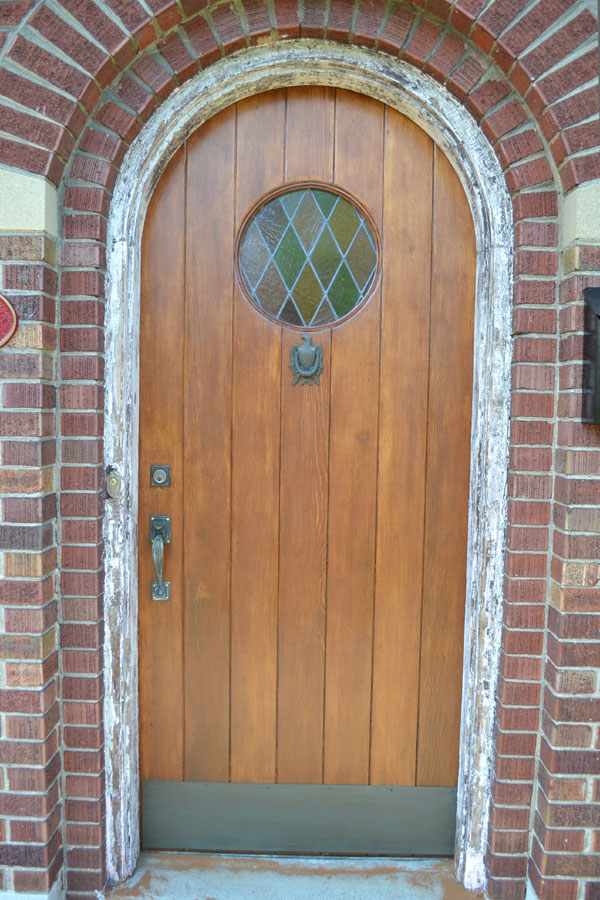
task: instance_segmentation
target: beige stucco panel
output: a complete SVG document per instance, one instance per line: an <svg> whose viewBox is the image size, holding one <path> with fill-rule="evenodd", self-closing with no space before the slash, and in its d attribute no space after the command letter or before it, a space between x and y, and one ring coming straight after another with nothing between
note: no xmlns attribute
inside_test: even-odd
<svg viewBox="0 0 600 900"><path fill-rule="evenodd" d="M572 244L600 244L600 179L579 186L570 192L566 197L564 203L564 216L563 247L565 248Z"/></svg>
<svg viewBox="0 0 600 900"><path fill-rule="evenodd" d="M44 232L55 238L58 233L58 203L57 188L43 177L24 173L11 169L0 167L0 232L15 234L27 232Z"/></svg>

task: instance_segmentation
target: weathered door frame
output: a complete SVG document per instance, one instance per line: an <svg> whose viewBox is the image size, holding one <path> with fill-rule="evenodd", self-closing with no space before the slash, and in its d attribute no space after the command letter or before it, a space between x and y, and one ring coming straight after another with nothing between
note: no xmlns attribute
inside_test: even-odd
<svg viewBox="0 0 600 900"><path fill-rule="evenodd" d="M433 79L392 58L372 51L320 41L298 40L257 47L221 61L193 78L161 105L134 141L122 164L111 203L108 228L107 351L105 460L123 479L120 495L106 503L105 532L106 593L105 684L107 866L110 879L119 880L134 872L139 850L138 682L137 657L137 525L140 254L142 230L150 195L170 157L193 130L225 107L257 92L297 84L315 84L342 87L368 95L401 111L428 132L452 161L470 201L477 241L477 272L469 524L461 739L455 864L459 879L472 890L485 884L484 858L488 823L496 684L499 664L505 542L511 347L510 330L512 267L512 208L500 164L479 127L461 104Z"/></svg>

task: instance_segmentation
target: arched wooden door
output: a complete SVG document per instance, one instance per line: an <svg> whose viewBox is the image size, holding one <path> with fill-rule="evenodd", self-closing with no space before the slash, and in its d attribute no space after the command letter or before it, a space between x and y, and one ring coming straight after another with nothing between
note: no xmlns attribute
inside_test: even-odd
<svg viewBox="0 0 600 900"><path fill-rule="evenodd" d="M176 154L158 183L147 213L143 244L140 405L140 703L143 846L188 849L419 854L452 854L459 744L469 471L475 254L473 224L465 194L447 158L420 128L396 111L362 95L330 88L304 87L263 93L228 108L203 125ZM321 383L292 383L291 350L305 331L267 317L249 297L234 263L240 230L249 211L276 190L303 182L339 189L364 213L380 266L363 292L370 295L345 318L309 333L322 350ZM164 551L164 578L170 582L170 600L153 600L151 582L157 580L150 545L150 516L171 516L172 536ZM171 486L151 485L150 466L171 466Z"/></svg>

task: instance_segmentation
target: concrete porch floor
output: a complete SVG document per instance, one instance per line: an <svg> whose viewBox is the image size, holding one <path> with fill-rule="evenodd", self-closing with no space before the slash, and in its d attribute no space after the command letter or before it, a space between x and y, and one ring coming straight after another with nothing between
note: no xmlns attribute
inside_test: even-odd
<svg viewBox="0 0 600 900"><path fill-rule="evenodd" d="M375 858L336 858L222 855L163 852L143 852L135 873L126 883L108 890L102 896L109 900L322 900L465 900L474 900L478 895L466 891L453 880L453 860L426 860Z"/></svg>

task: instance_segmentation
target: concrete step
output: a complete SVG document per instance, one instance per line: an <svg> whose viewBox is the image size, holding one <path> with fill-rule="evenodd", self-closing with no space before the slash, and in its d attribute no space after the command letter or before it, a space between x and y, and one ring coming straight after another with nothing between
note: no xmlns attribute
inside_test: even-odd
<svg viewBox="0 0 600 900"><path fill-rule="evenodd" d="M322 900L465 900L473 900L478 895L465 891L453 878L453 861L446 859L412 859L227 855L162 852L143 852L135 873L126 883L106 891L105 900Z"/></svg>

